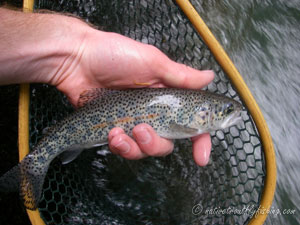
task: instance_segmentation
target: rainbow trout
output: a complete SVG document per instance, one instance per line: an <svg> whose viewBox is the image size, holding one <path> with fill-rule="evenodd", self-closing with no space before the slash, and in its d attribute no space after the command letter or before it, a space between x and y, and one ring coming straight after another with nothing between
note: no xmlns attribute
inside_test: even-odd
<svg viewBox="0 0 300 225"><path fill-rule="evenodd" d="M51 162L55 157L60 156L63 163L67 163L75 159L82 150L96 146L107 144L107 137L110 130L114 127L120 127L124 129L126 133L130 135L134 126L141 123L146 123L152 126L161 137L173 139L189 138L203 133L225 128L235 124L240 120L240 113L242 109L242 105L234 100L226 97L203 91L195 90L164 88L159 88L153 89L150 88L146 89L133 89L123 90L93 89L82 94L79 100L80 108L72 114L48 130L48 134L42 138L34 148L20 163L5 174L0 179L0 190L5 191L11 191L15 189L19 189L21 198L26 208L33 210L37 208L40 198L43 184L46 173Z"/></svg>

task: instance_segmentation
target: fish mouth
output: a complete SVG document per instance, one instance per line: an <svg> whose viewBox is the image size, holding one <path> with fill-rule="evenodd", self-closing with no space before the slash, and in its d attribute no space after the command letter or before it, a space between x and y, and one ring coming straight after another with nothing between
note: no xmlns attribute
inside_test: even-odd
<svg viewBox="0 0 300 225"><path fill-rule="evenodd" d="M242 121L241 112L242 111L237 111L233 113L222 123L221 128L223 129L237 124Z"/></svg>

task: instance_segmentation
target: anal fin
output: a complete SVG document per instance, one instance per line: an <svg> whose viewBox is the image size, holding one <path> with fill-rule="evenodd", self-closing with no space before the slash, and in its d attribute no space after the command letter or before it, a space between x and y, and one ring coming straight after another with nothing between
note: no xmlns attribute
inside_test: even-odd
<svg viewBox="0 0 300 225"><path fill-rule="evenodd" d="M107 142L102 142L104 143L99 142L101 143L88 144L82 145L73 145L68 148L62 153L59 156L61 160L62 164L67 164L71 162L75 159L76 159L79 154L84 150L89 148L101 146L107 144Z"/></svg>
<svg viewBox="0 0 300 225"><path fill-rule="evenodd" d="M62 164L67 164L74 160L84 149L84 147L79 145L74 145L70 147L69 148L59 155L59 157L61 160Z"/></svg>

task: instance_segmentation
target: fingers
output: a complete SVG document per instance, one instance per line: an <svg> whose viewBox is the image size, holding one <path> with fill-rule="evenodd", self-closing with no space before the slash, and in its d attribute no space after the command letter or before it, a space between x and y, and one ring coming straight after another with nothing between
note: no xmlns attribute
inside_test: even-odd
<svg viewBox="0 0 300 225"><path fill-rule="evenodd" d="M146 124L138 124L133 130L133 134L134 140L125 134L121 128L116 128L112 129L108 136L110 149L114 153L120 155L125 158L130 159L139 159L143 158L147 156L164 156L172 152L173 148L173 143L169 140L159 137L155 132L152 127Z"/></svg>
<svg viewBox="0 0 300 225"><path fill-rule="evenodd" d="M192 137L193 145L193 156L196 163L200 166L206 166L208 163L210 155L211 149L211 139L209 133L206 133L193 138Z"/></svg>
<svg viewBox="0 0 300 225"><path fill-rule="evenodd" d="M137 142L142 151L146 154L150 156L164 156L170 154L173 150L173 146L174 148L173 142L167 139L159 137L150 125L146 124L138 124L133 130L133 136Z"/></svg>
<svg viewBox="0 0 300 225"><path fill-rule="evenodd" d="M148 155L146 155L141 151L139 147L133 139L128 136L124 133L121 133L111 138L111 140L109 140L109 145L112 152L116 154L120 155L125 158L134 160L135 159L140 159L145 157Z"/></svg>
<svg viewBox="0 0 300 225"><path fill-rule="evenodd" d="M173 143L169 140L159 137L155 132L152 127L146 124L141 124L136 126L133 130L133 136L135 140L126 135L121 128L116 128L112 129L108 136L110 149L115 154L117 154L125 158L134 160L135 159L140 159L149 156L165 156L169 154L173 151ZM196 163L200 166L206 166L209 160L211 149L211 139L209 134L206 133L193 138L192 137L193 145L193 156Z"/></svg>

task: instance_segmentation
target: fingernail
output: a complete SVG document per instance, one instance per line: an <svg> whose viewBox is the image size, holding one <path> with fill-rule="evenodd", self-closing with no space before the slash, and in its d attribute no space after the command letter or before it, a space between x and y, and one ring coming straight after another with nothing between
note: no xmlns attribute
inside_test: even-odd
<svg viewBox="0 0 300 225"><path fill-rule="evenodd" d="M202 158L202 166L206 166L208 164L209 160L209 149L208 148L204 148Z"/></svg>
<svg viewBox="0 0 300 225"><path fill-rule="evenodd" d="M147 130L148 129L142 128L138 128L140 129L136 130L136 137L137 141L141 144L146 144L150 143L150 142L152 138L150 134Z"/></svg>
<svg viewBox="0 0 300 225"><path fill-rule="evenodd" d="M113 147L117 148L121 153L126 153L130 151L130 146L127 142L123 141L122 141Z"/></svg>
<svg viewBox="0 0 300 225"><path fill-rule="evenodd" d="M116 136L124 132L123 131L121 128L114 128L111 132L110 130L109 136L111 140Z"/></svg>
<svg viewBox="0 0 300 225"><path fill-rule="evenodd" d="M202 72L207 74L209 76L213 76L214 78L215 74L213 70L203 70Z"/></svg>

